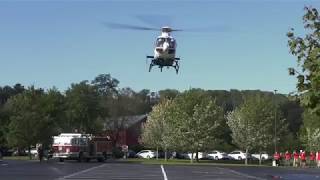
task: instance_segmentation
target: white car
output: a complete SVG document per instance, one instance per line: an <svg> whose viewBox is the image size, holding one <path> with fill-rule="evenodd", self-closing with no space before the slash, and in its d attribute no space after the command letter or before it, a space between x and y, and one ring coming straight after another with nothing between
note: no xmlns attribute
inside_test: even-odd
<svg viewBox="0 0 320 180"><path fill-rule="evenodd" d="M228 155L224 152L219 151L215 150L213 151L211 151L207 153L207 158L210 159L218 160L221 159L228 159Z"/></svg>
<svg viewBox="0 0 320 180"><path fill-rule="evenodd" d="M263 160L267 160L273 158L271 156L264 152L264 153L261 154L261 159ZM256 153L251 155L253 157L251 158L258 159L259 161L260 157L260 154L259 153Z"/></svg>
<svg viewBox="0 0 320 180"><path fill-rule="evenodd" d="M36 148L31 148L30 151L31 156L37 157L38 156L38 152ZM28 156L29 154L29 150L26 150L25 152Z"/></svg>
<svg viewBox="0 0 320 180"><path fill-rule="evenodd" d="M228 156L230 159L239 160L247 159L246 158L246 153L242 151L233 151L229 153ZM250 158L250 155L248 154L247 158Z"/></svg>
<svg viewBox="0 0 320 180"><path fill-rule="evenodd" d="M139 152L136 154L137 157L142 158L150 159L151 158L155 158L156 156L156 152L151 150L143 150Z"/></svg>

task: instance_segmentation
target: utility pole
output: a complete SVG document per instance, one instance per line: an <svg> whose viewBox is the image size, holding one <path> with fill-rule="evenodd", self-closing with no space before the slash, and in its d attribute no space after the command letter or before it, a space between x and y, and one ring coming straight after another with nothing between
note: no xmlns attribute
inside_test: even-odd
<svg viewBox="0 0 320 180"><path fill-rule="evenodd" d="M275 152L277 152L277 131L276 126L277 128L277 121L276 123L277 117L277 111L276 96L277 90L274 90L274 104L275 110L274 114L275 112L274 117L274 144Z"/></svg>

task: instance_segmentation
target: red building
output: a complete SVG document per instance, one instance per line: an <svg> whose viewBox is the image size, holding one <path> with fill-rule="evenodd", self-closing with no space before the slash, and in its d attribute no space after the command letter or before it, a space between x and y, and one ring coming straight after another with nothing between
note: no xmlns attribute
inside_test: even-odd
<svg viewBox="0 0 320 180"><path fill-rule="evenodd" d="M141 135L143 123L145 123L147 119L147 115L138 115L136 116L129 116L116 118L107 120L105 125L105 129L107 133L111 138L112 142L113 140L113 145L119 147L123 145L128 145L130 149L131 146L136 146L140 144L139 139Z"/></svg>

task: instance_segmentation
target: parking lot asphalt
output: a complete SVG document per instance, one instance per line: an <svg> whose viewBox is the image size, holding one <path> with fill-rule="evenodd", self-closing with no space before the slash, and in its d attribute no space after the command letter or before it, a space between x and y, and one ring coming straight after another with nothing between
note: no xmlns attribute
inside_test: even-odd
<svg viewBox="0 0 320 180"><path fill-rule="evenodd" d="M252 176L265 179L274 179L299 180L320 180L320 169L316 168L303 168L283 167L244 167L246 166L237 167L233 166L235 167L229 167L229 169L245 174L249 174Z"/></svg>
<svg viewBox="0 0 320 180"><path fill-rule="evenodd" d="M276 167L266 167L224 166L216 166L212 165L208 166L191 165L153 165L126 163L113 162L99 163L95 162L85 163L79 163L75 161L68 161L63 163L55 162L44 162L40 163L36 161L20 161L9 160L0 162L0 180L61 180L74 180L78 179L85 180L91 180L95 179L104 180L208 180L217 179L234 180L255 179L259 180L268 179L284 179L293 180L297 179L308 180L320 180L320 169L312 168L300 169Z"/></svg>
<svg viewBox="0 0 320 180"><path fill-rule="evenodd" d="M34 161L14 160L4 160L0 162L0 180L47 180L56 179L63 176L96 166L101 164L97 163L84 163L70 162L66 163L52 162L44 162L40 163L39 161Z"/></svg>

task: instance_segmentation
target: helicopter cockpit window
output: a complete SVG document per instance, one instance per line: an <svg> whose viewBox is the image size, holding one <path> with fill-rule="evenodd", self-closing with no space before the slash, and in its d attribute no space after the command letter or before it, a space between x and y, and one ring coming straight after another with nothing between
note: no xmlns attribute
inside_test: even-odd
<svg viewBox="0 0 320 180"><path fill-rule="evenodd" d="M167 42L169 43L169 48L174 48L175 46L175 39L173 38L167 38Z"/></svg>
<svg viewBox="0 0 320 180"><path fill-rule="evenodd" d="M164 42L165 42L165 38L158 38L156 42L156 47L162 47Z"/></svg>

